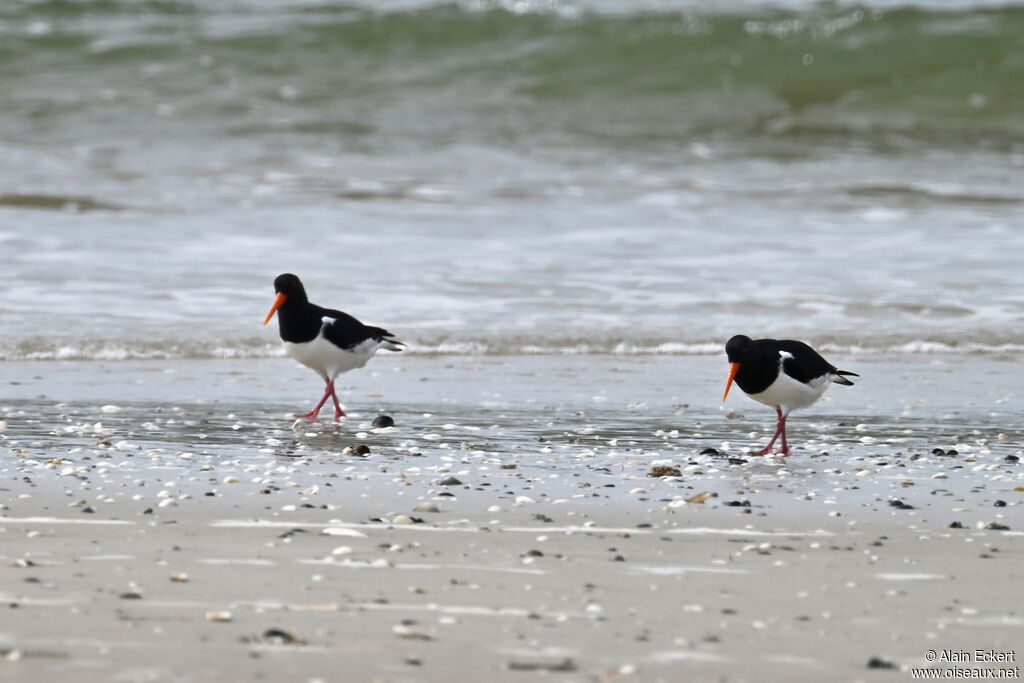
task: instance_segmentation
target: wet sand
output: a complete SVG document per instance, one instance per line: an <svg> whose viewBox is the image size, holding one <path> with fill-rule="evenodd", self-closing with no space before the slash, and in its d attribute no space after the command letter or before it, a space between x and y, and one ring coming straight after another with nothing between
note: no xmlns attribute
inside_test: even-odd
<svg viewBox="0 0 1024 683"><path fill-rule="evenodd" d="M746 451L772 434L771 412L741 396L718 406L724 375L719 359L698 357L454 358L408 356L348 375L343 399L353 417L343 423L294 424L285 415L316 397L315 378L285 360L213 362L7 363L0 417L4 463L0 473L0 610L0 678L16 680L251 680L328 681L549 680L894 680L927 663L928 649L1014 650L1024 641L1024 617L1019 608L1024 500L1019 397L1007 359L923 357L831 359L863 374L857 388L833 387L822 402L790 419L793 458L753 457ZM379 411L395 416L395 428L373 430L369 422ZM654 467L676 467L679 476L648 477ZM364 457L345 450L359 444L370 448Z"/></svg>

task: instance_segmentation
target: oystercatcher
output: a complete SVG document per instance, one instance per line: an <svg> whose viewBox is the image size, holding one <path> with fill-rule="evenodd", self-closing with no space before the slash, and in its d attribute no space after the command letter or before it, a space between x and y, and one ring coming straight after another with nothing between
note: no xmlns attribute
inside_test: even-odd
<svg viewBox="0 0 1024 683"><path fill-rule="evenodd" d="M792 410L810 406L820 398L831 383L854 385L846 376L860 377L856 373L839 370L808 345L800 341L767 339L753 340L743 335L736 335L728 341L725 348L730 364L729 378L723 397L724 402L734 379L741 389L754 400L775 408L778 416L777 428L770 442L757 455L770 453L777 438L781 435L781 449L776 452L791 455L786 438L786 418Z"/></svg>
<svg viewBox="0 0 1024 683"><path fill-rule="evenodd" d="M287 354L319 374L326 382L325 394L311 411L296 417L314 420L329 396L333 399L336 419L345 416L335 392L334 381L339 374L365 365L378 349L383 348L392 351L401 351L405 345L385 329L365 325L353 317L341 311L323 308L310 302L299 278L292 274L281 274L274 281L276 298L263 324L267 324L276 311L278 318L280 335Z"/></svg>

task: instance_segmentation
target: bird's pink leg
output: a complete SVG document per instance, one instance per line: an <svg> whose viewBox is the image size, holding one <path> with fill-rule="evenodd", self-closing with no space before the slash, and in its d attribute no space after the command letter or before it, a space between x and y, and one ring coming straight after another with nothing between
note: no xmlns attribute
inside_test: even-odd
<svg viewBox="0 0 1024 683"><path fill-rule="evenodd" d="M786 417L781 415L781 410L779 414L780 418L781 434L782 443L781 448L778 452L786 456L790 456L791 452L788 446L786 438Z"/></svg>
<svg viewBox="0 0 1024 683"><path fill-rule="evenodd" d="M329 381L324 395L312 410L305 414L297 414L294 416L301 419L316 420L320 410L327 400L329 396L331 396L333 392L332 384Z"/></svg>
<svg viewBox="0 0 1024 683"><path fill-rule="evenodd" d="M770 454L776 440L781 434L783 441L783 448L780 452L789 455L789 450L786 444L785 433L785 419L782 414L781 408L777 407L777 412L778 418L776 430L768 444L761 450L756 453L756 455Z"/></svg>
<svg viewBox="0 0 1024 683"><path fill-rule="evenodd" d="M335 420L337 420L341 417L346 417L345 413L342 409L334 389L334 381L332 380L328 382L328 389L333 400L336 412L335 413Z"/></svg>

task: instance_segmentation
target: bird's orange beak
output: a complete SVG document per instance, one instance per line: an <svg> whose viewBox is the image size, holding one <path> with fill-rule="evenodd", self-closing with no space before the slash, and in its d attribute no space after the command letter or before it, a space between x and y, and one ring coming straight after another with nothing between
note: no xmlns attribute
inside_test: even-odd
<svg viewBox="0 0 1024 683"><path fill-rule="evenodd" d="M732 362L730 365L730 369L726 387L724 392L722 401L724 402L726 399L734 379L740 367L740 363L736 362Z"/></svg>
<svg viewBox="0 0 1024 683"><path fill-rule="evenodd" d="M283 293L278 293L273 304L264 321L263 325L266 325L277 310L285 303L287 296Z"/></svg>

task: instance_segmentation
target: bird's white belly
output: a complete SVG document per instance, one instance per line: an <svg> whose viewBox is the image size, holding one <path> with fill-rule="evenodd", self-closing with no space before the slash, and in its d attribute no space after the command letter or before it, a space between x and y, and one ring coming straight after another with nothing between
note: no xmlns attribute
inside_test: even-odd
<svg viewBox="0 0 1024 683"><path fill-rule="evenodd" d="M363 367L379 348L379 343L375 340L370 339L350 349L341 349L320 335L311 341L302 343L283 342L287 355L315 371L326 380L332 380L342 373L357 368Z"/></svg>
<svg viewBox="0 0 1024 683"><path fill-rule="evenodd" d="M807 384L798 381L780 371L778 378L765 390L756 394L748 394L752 399L767 405L781 408L784 414L788 414L792 410L809 406L818 400L826 390L831 381L828 375L816 378Z"/></svg>

